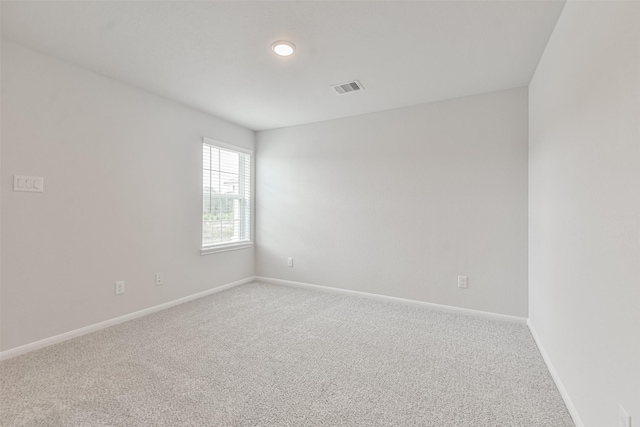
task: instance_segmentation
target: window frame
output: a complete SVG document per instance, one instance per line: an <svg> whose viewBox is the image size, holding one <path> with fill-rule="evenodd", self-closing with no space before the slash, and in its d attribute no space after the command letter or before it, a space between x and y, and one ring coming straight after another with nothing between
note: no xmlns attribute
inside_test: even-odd
<svg viewBox="0 0 640 427"><path fill-rule="evenodd" d="M201 195L200 208L200 226L201 224L200 241L201 247L200 254L205 255L222 252L250 248L253 246L254 231L253 228L253 206L254 202L253 189L253 181L254 177L253 164L253 151L249 149L209 138L203 136L200 151L202 157L205 144L220 149L250 156L249 157L249 168L248 172L249 178L249 195L248 199L249 219L246 225L241 222L241 226L248 226L249 239L241 241L222 243L204 246L203 242L204 234L203 206L204 204L204 184L203 180L204 176L204 159L201 157L201 186L200 191Z"/></svg>

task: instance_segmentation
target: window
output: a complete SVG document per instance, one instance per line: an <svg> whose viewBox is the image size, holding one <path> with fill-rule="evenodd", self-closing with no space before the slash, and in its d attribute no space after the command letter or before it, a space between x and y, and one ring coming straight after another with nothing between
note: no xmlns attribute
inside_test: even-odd
<svg viewBox="0 0 640 427"><path fill-rule="evenodd" d="M203 145L203 187L202 254L223 250L244 248L251 245L251 151L225 144L205 138Z"/></svg>

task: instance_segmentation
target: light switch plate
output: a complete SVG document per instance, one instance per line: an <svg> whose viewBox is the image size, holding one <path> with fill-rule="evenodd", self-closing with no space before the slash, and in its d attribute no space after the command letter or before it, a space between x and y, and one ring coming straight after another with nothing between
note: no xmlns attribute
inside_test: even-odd
<svg viewBox="0 0 640 427"><path fill-rule="evenodd" d="M118 295L125 293L125 282L123 281L116 281L115 284L115 294Z"/></svg>
<svg viewBox="0 0 640 427"><path fill-rule="evenodd" d="M458 288L464 288L464 289L468 288L468 280L467 276L458 276Z"/></svg>
<svg viewBox="0 0 640 427"><path fill-rule="evenodd" d="M13 190L19 192L43 192L44 179L43 177L31 176L14 175L14 183Z"/></svg>

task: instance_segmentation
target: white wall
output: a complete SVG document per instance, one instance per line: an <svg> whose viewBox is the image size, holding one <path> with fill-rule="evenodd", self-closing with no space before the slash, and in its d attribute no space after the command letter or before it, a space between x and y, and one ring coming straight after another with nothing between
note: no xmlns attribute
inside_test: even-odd
<svg viewBox="0 0 640 427"><path fill-rule="evenodd" d="M256 273L261 276L374 293L517 316L527 316L527 89L521 88L348 118L257 133L257 230ZM457 275L469 275L469 290L457 289ZM287 268L287 256L294 257L294 268Z"/></svg>
<svg viewBox="0 0 640 427"><path fill-rule="evenodd" d="M253 249L246 249L200 257L201 226L201 137L206 136L253 149L254 132L8 42L2 42L2 229L1 348L5 350L188 295L253 275ZM41 194L11 192L13 174L45 176L45 192ZM115 280L126 280L126 294L114 296ZM155 272L164 272L166 284L157 288L153 282Z"/></svg>
<svg viewBox="0 0 640 427"><path fill-rule="evenodd" d="M634 417L634 426L640 422L640 55L640 2L576 2L570 1L566 5L530 86L530 179L529 282L530 320L585 426L590 427L617 426L618 402Z"/></svg>

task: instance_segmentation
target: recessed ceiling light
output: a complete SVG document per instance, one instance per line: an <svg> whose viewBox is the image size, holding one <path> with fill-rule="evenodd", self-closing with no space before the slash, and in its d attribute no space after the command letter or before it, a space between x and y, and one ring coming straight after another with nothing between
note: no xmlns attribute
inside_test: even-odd
<svg viewBox="0 0 640 427"><path fill-rule="evenodd" d="M286 41L277 41L272 44L271 48L277 55L282 56L289 56L293 53L295 49L295 45L293 43Z"/></svg>

